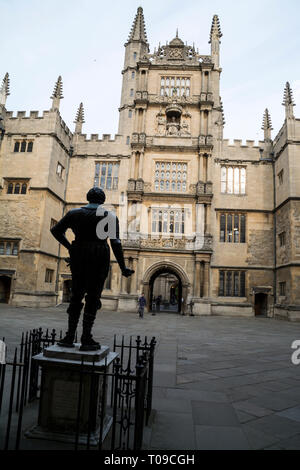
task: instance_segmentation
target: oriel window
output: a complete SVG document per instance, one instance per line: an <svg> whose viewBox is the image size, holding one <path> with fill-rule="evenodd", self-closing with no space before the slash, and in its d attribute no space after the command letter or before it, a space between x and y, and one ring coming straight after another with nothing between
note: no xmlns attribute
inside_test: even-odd
<svg viewBox="0 0 300 470"><path fill-rule="evenodd" d="M156 191L158 190L166 192L186 192L187 188L187 163L183 162L156 162L155 166L154 183L154 187Z"/></svg>

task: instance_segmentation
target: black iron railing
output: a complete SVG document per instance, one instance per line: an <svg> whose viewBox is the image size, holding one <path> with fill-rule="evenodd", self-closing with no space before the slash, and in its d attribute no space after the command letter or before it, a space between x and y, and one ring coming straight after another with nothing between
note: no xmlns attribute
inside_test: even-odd
<svg viewBox="0 0 300 470"><path fill-rule="evenodd" d="M88 449L97 442L97 449L126 450L137 450L143 447L143 429L148 423L152 407L152 396L155 342L154 336L149 342L146 336L143 340L138 335L134 340L131 336L128 342L123 337L114 336L113 349L118 355L111 369L105 367L100 371L96 368L94 363L81 363L80 372L76 429L74 437L74 450L84 447ZM3 424L0 428L0 445L5 449L22 449L22 439L24 434L23 423L23 415L27 405L31 405L32 420L37 422L37 408L35 404L39 398L41 387L41 371L37 361L32 358L61 338L62 334L58 334L55 330L43 332L40 328L22 334L20 346L14 350L12 361L7 359L5 364L0 364L0 417ZM87 429L81 429L80 413L82 396L82 386L86 374L91 384L95 383L99 385L90 387L89 408L89 417ZM112 421L109 433L106 435L104 408ZM98 424L96 439L94 431L92 437L92 429L96 420ZM102 388L97 402L97 397L93 395L98 387ZM84 430L85 442L81 439Z"/></svg>

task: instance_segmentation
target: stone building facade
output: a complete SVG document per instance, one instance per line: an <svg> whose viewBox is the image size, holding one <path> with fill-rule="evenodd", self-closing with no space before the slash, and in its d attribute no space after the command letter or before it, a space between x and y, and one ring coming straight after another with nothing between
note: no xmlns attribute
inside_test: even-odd
<svg viewBox="0 0 300 470"><path fill-rule="evenodd" d="M103 294L103 308L130 311L135 310L138 293L145 292L149 308L152 303L155 281L167 279L176 297L177 311L187 311L192 301L194 315L257 315L278 316L293 320L300 319L300 150L300 120L294 117L292 92L288 82L284 92L285 120L275 140L271 138L272 123L268 110L264 112L263 125L264 139L256 145L251 141L234 140L233 146L223 138L224 116L220 92L220 40L222 36L218 15L213 16L209 42L211 46L210 56L201 54L177 37L150 53L142 8L138 8L125 49L118 135L88 136L82 133L84 110L81 102L75 120L75 131L71 132L62 119L59 111L60 101L63 97L61 76L57 80L52 97L52 107L40 116L37 111L12 113L5 108L9 90L9 76L5 75L0 92L0 184L0 300L19 306L49 306L68 300L70 288L70 272L65 260L68 252L50 235L50 227L69 210L85 204L85 196L91 185L101 186L107 194L107 206L115 210L120 220L125 257L135 273L130 279L123 278L114 258Z"/></svg>

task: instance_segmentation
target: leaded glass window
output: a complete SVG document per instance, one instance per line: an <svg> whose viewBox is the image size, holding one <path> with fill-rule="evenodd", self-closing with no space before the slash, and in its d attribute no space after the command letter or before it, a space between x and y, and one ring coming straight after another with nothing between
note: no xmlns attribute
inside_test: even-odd
<svg viewBox="0 0 300 470"><path fill-rule="evenodd" d="M155 190L170 192L187 192L187 163L183 162L156 162L155 167L155 177L154 184Z"/></svg>

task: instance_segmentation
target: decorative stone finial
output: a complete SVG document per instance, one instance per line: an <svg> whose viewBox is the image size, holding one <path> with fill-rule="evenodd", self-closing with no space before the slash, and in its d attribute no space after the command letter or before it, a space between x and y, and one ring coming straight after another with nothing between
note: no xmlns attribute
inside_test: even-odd
<svg viewBox="0 0 300 470"><path fill-rule="evenodd" d="M268 110L269 109L266 109L263 116L262 130L264 130L264 140L269 140L271 139L271 135L272 125L270 114Z"/></svg>
<svg viewBox="0 0 300 470"><path fill-rule="evenodd" d="M9 82L10 82L8 73L6 73L3 79L2 84L0 90L0 106L1 104L4 108L5 107L7 98L10 93L9 90Z"/></svg>
<svg viewBox="0 0 300 470"><path fill-rule="evenodd" d="M75 134L81 134L82 130L82 125L85 121L84 120L84 112L83 103L81 102L77 111L74 123L75 123Z"/></svg>
<svg viewBox="0 0 300 470"><path fill-rule="evenodd" d="M216 40L220 42L220 38L223 36L221 31L220 22L218 15L214 15L213 17L211 29L210 36L209 44L211 44L213 40Z"/></svg>
<svg viewBox="0 0 300 470"><path fill-rule="evenodd" d="M293 118L294 116L293 111L293 107L295 106L293 97L293 93L291 88L289 82L286 82L284 93L283 101L282 105L285 106L286 116L288 118Z"/></svg>
<svg viewBox="0 0 300 470"><path fill-rule="evenodd" d="M63 87L62 78L63 77L59 76L55 85L53 93L51 97L51 98L53 101L52 107L51 110L59 109L60 101L60 100L64 98L62 92L63 94Z"/></svg>

